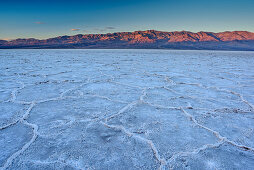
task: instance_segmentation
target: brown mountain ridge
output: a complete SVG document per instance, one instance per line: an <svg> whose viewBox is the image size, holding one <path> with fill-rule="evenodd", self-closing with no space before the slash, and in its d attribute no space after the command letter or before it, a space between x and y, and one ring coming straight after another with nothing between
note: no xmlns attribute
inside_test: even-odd
<svg viewBox="0 0 254 170"><path fill-rule="evenodd" d="M254 33L245 31L239 31L215 33L211 32L198 32L196 33L185 31L166 32L153 30L149 30L145 31L123 32L101 34L80 34L72 36L61 36L53 38L42 40L30 38L28 39L17 39L9 41L0 40L0 48L4 49L9 48L95 48L111 48L116 49L127 48L140 48L163 49L193 49L216 50L249 50L254 51Z"/></svg>

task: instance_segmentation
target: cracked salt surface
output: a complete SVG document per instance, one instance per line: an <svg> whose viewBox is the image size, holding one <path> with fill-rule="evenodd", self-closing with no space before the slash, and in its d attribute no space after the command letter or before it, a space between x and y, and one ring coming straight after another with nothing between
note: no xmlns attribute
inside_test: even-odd
<svg viewBox="0 0 254 170"><path fill-rule="evenodd" d="M0 68L0 169L240 169L254 169L254 52L187 51L151 50L0 50L1 61Z"/></svg>

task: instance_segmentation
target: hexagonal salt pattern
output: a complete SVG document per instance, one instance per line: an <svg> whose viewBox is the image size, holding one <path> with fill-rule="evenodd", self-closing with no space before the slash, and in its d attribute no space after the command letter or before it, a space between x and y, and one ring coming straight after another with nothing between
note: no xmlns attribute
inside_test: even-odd
<svg viewBox="0 0 254 170"><path fill-rule="evenodd" d="M82 169L181 169L253 169L254 165L254 95L253 91L254 73L254 52L187 51L161 50L33 50L0 50L1 61L0 66L0 169L19 169L26 170L63 169L67 170Z"/></svg>

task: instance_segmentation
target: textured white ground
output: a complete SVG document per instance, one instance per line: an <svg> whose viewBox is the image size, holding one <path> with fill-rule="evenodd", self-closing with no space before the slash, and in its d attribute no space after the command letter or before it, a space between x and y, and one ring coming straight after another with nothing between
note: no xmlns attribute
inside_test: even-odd
<svg viewBox="0 0 254 170"><path fill-rule="evenodd" d="M231 169L254 170L254 52L179 51L159 50L0 50L0 169L24 170L31 169L42 170L47 169L117 169Z"/></svg>

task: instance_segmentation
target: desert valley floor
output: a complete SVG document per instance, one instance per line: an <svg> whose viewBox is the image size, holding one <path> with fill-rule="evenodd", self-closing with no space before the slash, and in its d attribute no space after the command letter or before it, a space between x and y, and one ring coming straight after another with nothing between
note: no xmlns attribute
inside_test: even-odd
<svg viewBox="0 0 254 170"><path fill-rule="evenodd" d="M50 169L85 169L89 170L116 169L215 169L237 169L250 170L254 169L254 52L193 51L155 50L35 50L0 50L0 169L20 170L33 169L39 170Z"/></svg>

